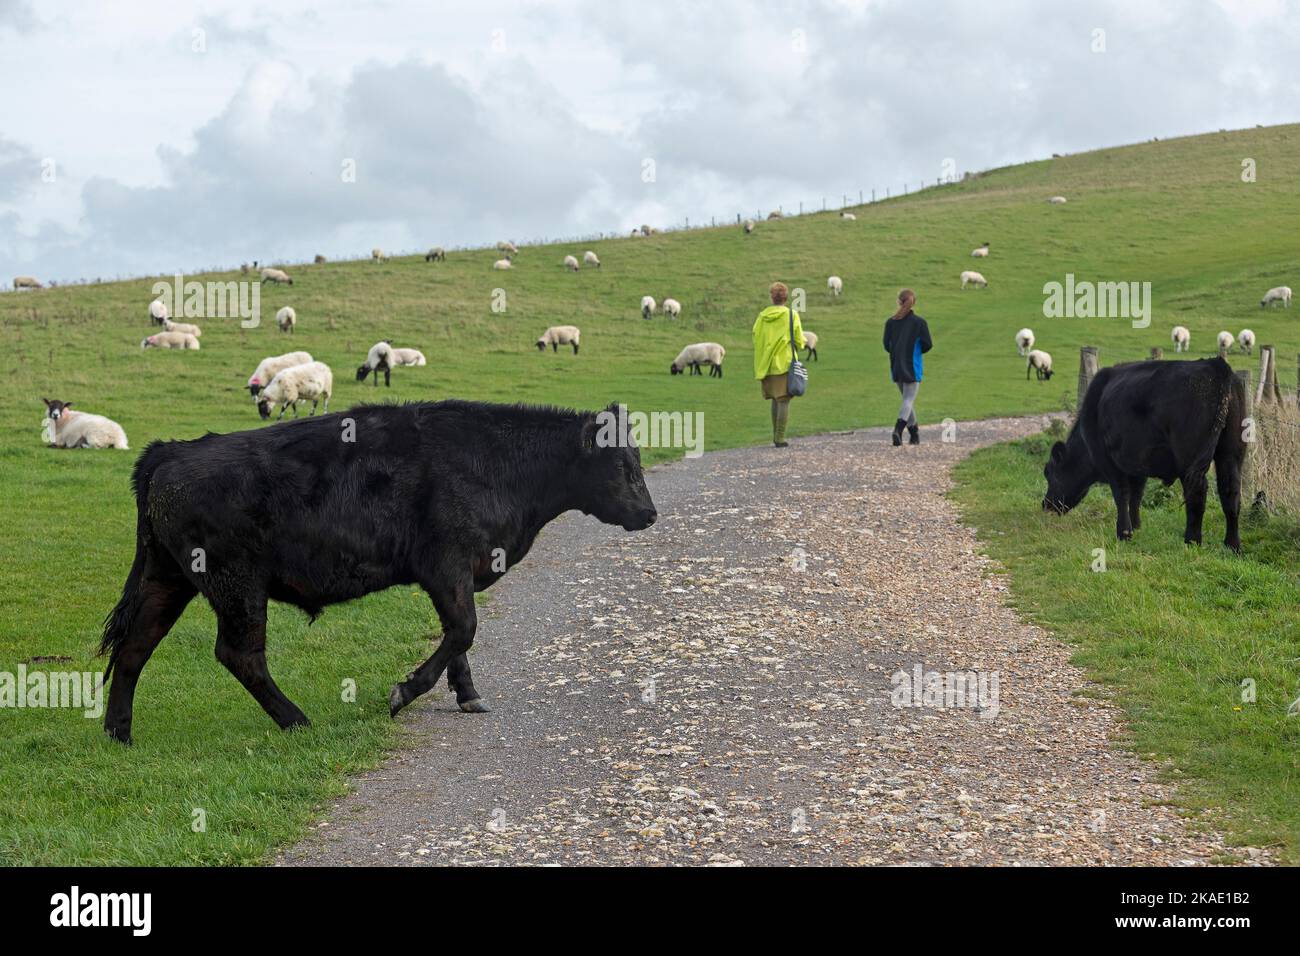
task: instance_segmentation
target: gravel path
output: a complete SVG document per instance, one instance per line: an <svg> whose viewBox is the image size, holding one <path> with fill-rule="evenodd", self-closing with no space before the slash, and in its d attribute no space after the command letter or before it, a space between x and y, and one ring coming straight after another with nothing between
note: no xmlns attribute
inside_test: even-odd
<svg viewBox="0 0 1300 956"><path fill-rule="evenodd" d="M1064 645L1004 606L1004 585L944 497L951 464L977 447L1037 432L1046 421L1040 417L961 424L954 443L940 443L938 427L924 429L921 447L890 448L883 429L799 439L786 451L765 447L720 452L655 468L647 478L662 517L653 529L632 535L574 514L546 529L528 558L493 589L471 656L476 684L494 710L488 715L461 715L444 686L403 712L404 748L382 769L362 776L305 841L282 854L281 864L1189 864L1210 862L1226 850L1210 828L1189 826L1171 807L1153 767L1110 744L1121 725L1115 708L1094 698ZM893 705L893 675L974 671L984 690L938 707Z"/></svg>

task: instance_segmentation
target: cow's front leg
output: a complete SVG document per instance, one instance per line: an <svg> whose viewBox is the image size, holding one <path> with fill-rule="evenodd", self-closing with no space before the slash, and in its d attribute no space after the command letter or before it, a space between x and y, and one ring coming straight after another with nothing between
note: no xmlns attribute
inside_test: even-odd
<svg viewBox="0 0 1300 956"><path fill-rule="evenodd" d="M1131 521L1129 505L1130 497L1130 486L1126 477L1121 476L1110 483L1117 511L1116 533L1117 539L1122 541L1131 539L1133 527Z"/></svg>
<svg viewBox="0 0 1300 956"><path fill-rule="evenodd" d="M1206 474L1204 471L1186 475L1181 479L1184 495L1186 514L1186 526L1184 540L1187 544L1202 544L1202 524L1206 501L1208 485Z"/></svg>
<svg viewBox="0 0 1300 956"><path fill-rule="evenodd" d="M1130 479L1130 495L1129 506L1131 527L1135 530L1139 530L1141 525L1140 516L1140 509L1144 494L1147 478L1135 476Z"/></svg>
<svg viewBox="0 0 1300 956"><path fill-rule="evenodd" d="M395 716L403 707L432 688L453 659L464 656L471 647L476 629L476 611L471 577L466 573L450 580L438 578L422 583L434 604L442 624L443 638L435 652L402 682L395 684L390 694L390 715Z"/></svg>

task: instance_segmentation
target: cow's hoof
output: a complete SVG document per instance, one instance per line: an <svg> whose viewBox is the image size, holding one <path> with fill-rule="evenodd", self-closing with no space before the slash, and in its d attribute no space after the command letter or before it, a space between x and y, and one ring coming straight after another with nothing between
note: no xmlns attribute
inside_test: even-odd
<svg viewBox="0 0 1300 956"><path fill-rule="evenodd" d="M112 739L127 746L130 746L134 743L129 729L111 728L105 728L106 735Z"/></svg>
<svg viewBox="0 0 1300 956"><path fill-rule="evenodd" d="M402 685L399 683L393 686L389 696L390 718L395 716L407 703Z"/></svg>
<svg viewBox="0 0 1300 956"><path fill-rule="evenodd" d="M462 711L468 713L487 713L491 710L481 698L475 698L475 699L459 703L459 706Z"/></svg>

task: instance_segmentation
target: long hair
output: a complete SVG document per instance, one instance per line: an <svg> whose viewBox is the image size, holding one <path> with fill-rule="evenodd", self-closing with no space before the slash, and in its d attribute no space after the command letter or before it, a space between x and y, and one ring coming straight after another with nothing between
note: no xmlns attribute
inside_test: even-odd
<svg viewBox="0 0 1300 956"><path fill-rule="evenodd" d="M916 300L915 293L910 289L902 289L898 295L898 309L891 318L896 320L904 317L911 312Z"/></svg>

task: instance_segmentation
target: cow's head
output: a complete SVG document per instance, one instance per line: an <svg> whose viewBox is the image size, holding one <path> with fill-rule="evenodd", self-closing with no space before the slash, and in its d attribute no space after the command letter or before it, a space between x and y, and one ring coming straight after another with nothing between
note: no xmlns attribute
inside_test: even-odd
<svg viewBox="0 0 1300 956"><path fill-rule="evenodd" d="M620 525L627 531L643 530L653 524L657 518L657 511L644 479L639 451L627 427L626 417L616 403L601 412L593 414L583 422L580 434L579 465L576 483L579 509L608 524Z"/></svg>
<svg viewBox="0 0 1300 956"><path fill-rule="evenodd" d="M1042 502L1042 509L1064 515L1082 501L1095 480L1090 461L1080 460L1080 456L1071 454L1070 448L1065 442L1057 441L1052 447L1044 472L1048 487Z"/></svg>

